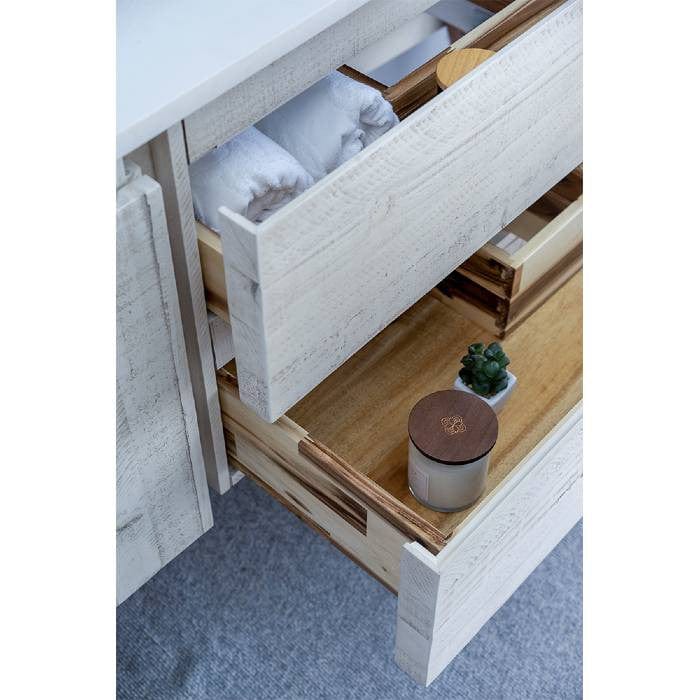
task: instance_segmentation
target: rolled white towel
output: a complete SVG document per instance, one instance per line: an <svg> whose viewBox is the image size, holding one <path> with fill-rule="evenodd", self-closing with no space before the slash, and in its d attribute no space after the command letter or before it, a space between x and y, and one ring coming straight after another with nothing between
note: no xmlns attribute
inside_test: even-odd
<svg viewBox="0 0 700 700"><path fill-rule="evenodd" d="M333 72L258 122L257 127L296 158L316 181L320 179L356 154L399 122L390 105L378 90L358 82L338 72Z"/></svg>
<svg viewBox="0 0 700 700"><path fill-rule="evenodd" d="M195 217L213 230L219 232L218 208L223 205L257 223L262 221L313 184L311 176L294 157L254 127L250 127L223 145L207 154L190 166L190 174Z"/></svg>

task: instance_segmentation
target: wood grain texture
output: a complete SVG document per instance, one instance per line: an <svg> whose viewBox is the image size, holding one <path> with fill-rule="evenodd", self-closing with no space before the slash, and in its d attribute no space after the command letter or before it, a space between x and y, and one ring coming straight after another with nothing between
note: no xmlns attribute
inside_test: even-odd
<svg viewBox="0 0 700 700"><path fill-rule="evenodd" d="M352 67L347 65L341 65L337 70L347 76L356 81L378 90L382 92L387 89L388 86L382 83Z"/></svg>
<svg viewBox="0 0 700 700"><path fill-rule="evenodd" d="M438 556L432 556L416 543L405 545L401 565L401 583L399 594L395 656L398 665L422 685L429 685L479 630L581 517L582 451L582 409L579 403L538 445L497 491L481 503L464 528Z"/></svg>
<svg viewBox="0 0 700 700"><path fill-rule="evenodd" d="M474 48L465 48L451 51L440 59L436 68L436 80L439 87L444 90L452 85L472 70L495 54L493 50Z"/></svg>
<svg viewBox="0 0 700 700"><path fill-rule="evenodd" d="M300 452L299 444L307 436L306 431L284 416L273 424L267 424L239 401L235 367L231 365L218 372L221 405L227 443L230 453L245 472L258 480L285 505L319 530L343 551L391 589L397 592L399 583L399 565L402 547L410 538L356 498L352 491L330 476Z"/></svg>
<svg viewBox="0 0 700 700"><path fill-rule="evenodd" d="M531 286L560 260L582 243L583 239L583 199L581 196L558 216L546 225L524 246L512 256L513 267L521 269L518 288L514 291L513 298L516 298Z"/></svg>
<svg viewBox="0 0 700 700"><path fill-rule="evenodd" d="M306 457L363 501L373 507L378 515L395 526L413 539L421 542L432 552L436 553L445 545L445 538L443 533L417 514L410 508L380 487L370 478L336 455L324 445L307 436L299 442L299 452Z"/></svg>
<svg viewBox="0 0 700 700"><path fill-rule="evenodd" d="M274 462L263 455L243 438L241 441L243 458L247 460L245 464L232 455L229 462L238 469L240 473L251 478L274 498L302 521L328 540L356 565L375 578L394 594L398 595L398 590L391 582L396 575L384 568L382 578L341 544L343 538L323 528L319 523L323 519L303 502L310 496L309 491L303 487L299 490L298 483ZM365 512L360 526L348 518L348 521L362 533L367 534L367 521L375 522L381 527L383 523ZM320 500L324 503L328 500L311 488L311 494L320 496ZM249 469L247 464L251 462L256 465L254 470ZM299 491L298 495L293 494L295 490Z"/></svg>
<svg viewBox="0 0 700 700"><path fill-rule="evenodd" d="M196 228L206 303L208 309L218 316L225 322L230 325L223 257L223 249L220 235L200 223L196 222Z"/></svg>
<svg viewBox="0 0 700 700"><path fill-rule="evenodd" d="M343 64L371 43L379 39L432 5L437 0L373 0L249 78L187 117L184 123L190 162L194 162L214 147L221 145Z"/></svg>
<svg viewBox="0 0 700 700"><path fill-rule="evenodd" d="M489 60L259 226L225 209L221 210L226 277L242 399L269 422L278 417L548 189L581 162L581 0L570 0Z"/></svg>
<svg viewBox="0 0 700 700"><path fill-rule="evenodd" d="M369 477L383 489L441 532L445 543L468 517L474 507L455 513L437 513L415 501L408 488L407 475L408 415L417 401L434 391L450 388L461 366L460 361L470 343L478 341L491 342L495 337L429 295L422 299L363 348L287 413L287 417L356 471ZM512 362L509 368L518 378L519 384L499 418L499 437L491 454L485 494L491 493L582 397L582 276L580 272L559 290L502 343ZM540 350L543 337L547 339L549 350L544 356Z"/></svg>
<svg viewBox="0 0 700 700"><path fill-rule="evenodd" d="M213 524L181 320L161 188L131 164L128 183L117 191L117 427L117 603L121 602Z"/></svg>
<svg viewBox="0 0 700 700"><path fill-rule="evenodd" d="M482 7L490 12L497 13L506 8L513 0L470 0L472 3Z"/></svg>
<svg viewBox="0 0 700 700"><path fill-rule="evenodd" d="M437 71L438 67L443 60L450 60L453 55L463 51L495 51L503 47L562 4L563 0L516 0L496 16L490 18L456 41L451 46L416 69L396 83L383 90L384 96L390 103L401 121L436 96L439 90ZM365 76L364 83L369 79Z"/></svg>
<svg viewBox="0 0 700 700"><path fill-rule="evenodd" d="M452 49L458 49L470 47L497 50L501 48L533 24L532 18L539 20L563 4L564 0L514 0L502 9L459 39L453 44Z"/></svg>
<svg viewBox="0 0 700 700"><path fill-rule="evenodd" d="M396 84L389 87L383 91L383 95L389 102L400 120L404 119L435 97L439 93L436 75L437 66L442 57L448 55L449 49L446 49L413 71Z"/></svg>
<svg viewBox="0 0 700 700"><path fill-rule="evenodd" d="M582 268L583 228L583 200L579 198L550 220L528 210L511 222L507 229L528 242L512 254L489 242L439 284L431 294L454 310L477 323L490 332L504 338Z"/></svg>
<svg viewBox="0 0 700 700"><path fill-rule="evenodd" d="M411 410L408 419L408 434L410 439L421 453L430 459L445 464L463 464L480 459L490 451L495 444L498 433L498 423L495 413L486 403L476 396L452 389L434 392L420 399ZM445 431L442 426L443 419L458 415L464 425L464 430L460 432Z"/></svg>
<svg viewBox="0 0 700 700"><path fill-rule="evenodd" d="M544 217L551 219L559 214L583 194L583 165L581 164L546 193L529 208L529 211Z"/></svg>
<svg viewBox="0 0 700 700"><path fill-rule="evenodd" d="M185 345L193 389L202 448L209 485L219 494L225 493L231 485L219 405L214 363L204 293L188 168L181 123L177 123L150 143L150 149L156 178L162 187L176 282L185 337Z"/></svg>

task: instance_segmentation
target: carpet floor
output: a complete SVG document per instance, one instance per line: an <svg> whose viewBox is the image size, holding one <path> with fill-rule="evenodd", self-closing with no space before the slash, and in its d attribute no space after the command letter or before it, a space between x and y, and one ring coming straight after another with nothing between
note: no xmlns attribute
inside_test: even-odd
<svg viewBox="0 0 700 700"><path fill-rule="evenodd" d="M565 700L582 697L582 525L575 527L427 690L418 686L392 662L397 598L346 558L327 541L293 516L251 481L246 478L223 497L211 493L215 526L117 608L117 697L124 700L183 700L361 698L384 700L404 698L549 699Z"/></svg>

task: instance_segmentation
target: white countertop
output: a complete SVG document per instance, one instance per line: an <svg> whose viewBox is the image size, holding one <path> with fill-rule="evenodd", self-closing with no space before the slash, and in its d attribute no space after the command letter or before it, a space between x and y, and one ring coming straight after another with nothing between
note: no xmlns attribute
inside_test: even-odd
<svg viewBox="0 0 700 700"><path fill-rule="evenodd" d="M368 2L363 0L117 0L117 157L121 157L290 51Z"/></svg>

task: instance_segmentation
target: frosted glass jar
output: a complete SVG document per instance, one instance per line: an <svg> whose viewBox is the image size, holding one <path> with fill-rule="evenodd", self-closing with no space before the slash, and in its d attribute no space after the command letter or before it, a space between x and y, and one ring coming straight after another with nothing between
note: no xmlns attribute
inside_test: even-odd
<svg viewBox="0 0 700 700"><path fill-rule="evenodd" d="M413 408L409 417L408 478L411 494L422 504L434 510L448 512L461 510L469 506L481 496L485 486L490 453L494 446L498 435L498 419L490 406L475 395L455 390L446 390L433 393L420 400Z"/></svg>

